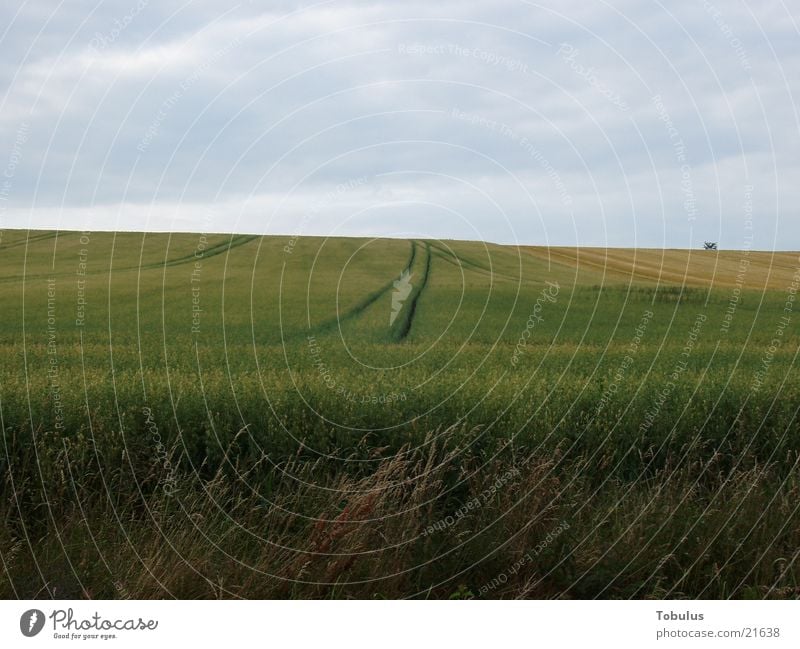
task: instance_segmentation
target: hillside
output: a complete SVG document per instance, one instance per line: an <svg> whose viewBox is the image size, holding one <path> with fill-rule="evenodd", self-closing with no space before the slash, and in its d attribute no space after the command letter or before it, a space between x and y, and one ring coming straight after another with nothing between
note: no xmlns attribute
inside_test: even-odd
<svg viewBox="0 0 800 649"><path fill-rule="evenodd" d="M289 587L305 596L448 596L455 591L481 593L496 575L558 529L558 540L535 561L538 582L509 581L494 596L749 596L794 588L799 568L782 568L798 546L797 474L800 324L793 300L800 283L793 254L686 251L515 248L475 242L199 234L5 232L0 243L0 411L4 440L1 515L11 523L0 531L1 593L86 596L88 583L94 595L287 597ZM98 538L124 561L104 564L90 539ZM255 580L247 565L275 578ZM471 501L479 509L457 515Z"/></svg>

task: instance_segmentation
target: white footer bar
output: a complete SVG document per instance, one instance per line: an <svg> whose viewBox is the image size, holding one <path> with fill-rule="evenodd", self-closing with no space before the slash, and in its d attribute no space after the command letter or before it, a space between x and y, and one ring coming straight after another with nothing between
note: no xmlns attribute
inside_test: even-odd
<svg viewBox="0 0 800 649"><path fill-rule="evenodd" d="M789 601L724 602L714 601L687 602L465 601L198 601L94 601L53 602L49 601L0 601L0 647L64 646L159 647L275 647L376 648L443 647L548 647L552 646L627 647L711 646L716 647L799 647L800 603Z"/></svg>

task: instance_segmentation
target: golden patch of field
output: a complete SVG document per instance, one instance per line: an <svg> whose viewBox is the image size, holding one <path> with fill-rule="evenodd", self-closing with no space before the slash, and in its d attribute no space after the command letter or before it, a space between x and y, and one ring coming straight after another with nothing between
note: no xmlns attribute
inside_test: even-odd
<svg viewBox="0 0 800 649"><path fill-rule="evenodd" d="M759 290L769 289L784 290L792 284L794 274L800 271L800 253L794 252L680 250L676 249L645 249L578 247L555 247L521 246L522 251L540 260L574 268L580 281L594 281L598 283L623 281L640 283L724 287L739 285L743 288Z"/></svg>

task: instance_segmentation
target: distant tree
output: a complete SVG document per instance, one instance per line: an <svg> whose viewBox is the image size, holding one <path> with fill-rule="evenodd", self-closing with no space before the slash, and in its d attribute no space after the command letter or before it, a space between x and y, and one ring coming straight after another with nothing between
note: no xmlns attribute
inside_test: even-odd
<svg viewBox="0 0 800 649"><path fill-rule="evenodd" d="M716 242L705 241L704 244L704 249L707 250L717 250L718 247Z"/></svg>

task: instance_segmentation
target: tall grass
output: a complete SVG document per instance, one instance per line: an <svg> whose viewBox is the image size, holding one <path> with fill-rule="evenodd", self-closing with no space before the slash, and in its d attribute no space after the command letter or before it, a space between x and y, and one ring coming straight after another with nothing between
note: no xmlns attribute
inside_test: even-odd
<svg viewBox="0 0 800 649"><path fill-rule="evenodd" d="M183 471L172 477L162 468L135 465L129 457L110 470L104 460L77 473L68 448L63 448L37 480L34 469L21 482L6 473L1 511L5 523L0 534L0 593L3 597L180 598L339 598L515 598L783 597L800 595L798 473L752 462L730 471L719 466L717 457L699 465L672 458L650 479L622 480L607 470L609 457L567 459L558 453L541 455L507 445L478 456L451 430L370 466L332 468L330 462L292 457L278 463L241 464L234 455L210 478ZM172 460L179 466L178 449L172 449ZM591 476L607 474L599 484ZM43 438L36 451L49 447Z"/></svg>

